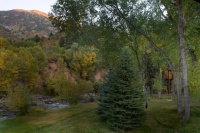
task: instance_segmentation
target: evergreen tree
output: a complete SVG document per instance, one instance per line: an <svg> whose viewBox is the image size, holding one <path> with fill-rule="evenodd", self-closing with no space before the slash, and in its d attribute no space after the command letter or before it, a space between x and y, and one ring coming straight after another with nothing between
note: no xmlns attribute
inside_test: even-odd
<svg viewBox="0 0 200 133"><path fill-rule="evenodd" d="M105 80L104 84L102 85L100 94L99 103L98 113L106 122L112 129L117 130L129 130L140 125L140 124L144 119L145 114L144 109L144 98L140 81L140 77L139 76L138 71L136 71L136 65L133 61L132 59L133 59L129 50L128 49L124 49L123 51L120 59L114 70L109 71L107 78Z"/></svg>
<svg viewBox="0 0 200 133"><path fill-rule="evenodd" d="M37 43L41 41L41 39L38 35L35 35L34 39L33 37L33 41L35 41Z"/></svg>
<svg viewBox="0 0 200 133"><path fill-rule="evenodd" d="M109 95L109 89L110 91L109 87L111 87L112 83L111 85L112 76L114 76L113 71L113 69L110 69L104 80L104 82L101 86L100 88L99 99L98 98L99 102L99 107L97 111L98 114L102 116L101 117L105 120L106 120L106 116L105 112L106 114L105 109L106 111L109 107L111 103L112 105L112 101L108 100L106 100L107 96L108 93Z"/></svg>

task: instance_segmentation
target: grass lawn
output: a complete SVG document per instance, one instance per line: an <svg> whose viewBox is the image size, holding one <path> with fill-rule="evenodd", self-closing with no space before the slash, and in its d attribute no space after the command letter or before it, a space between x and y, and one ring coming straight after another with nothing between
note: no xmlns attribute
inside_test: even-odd
<svg viewBox="0 0 200 133"><path fill-rule="evenodd" d="M5 120L0 122L0 133L112 133L113 131L108 128L100 119L96 112L96 108L98 107L97 103L89 103L82 105L72 106L68 108L55 111L51 111L39 113L34 113L12 119ZM191 104L191 118L189 122L185 124L181 123L181 115L176 113L176 101L167 101L167 99L163 99L159 100L155 99L149 100L149 106L147 110L146 108L147 118L145 122L138 128L126 133L196 133L200 132L200 105L198 101L193 100Z"/></svg>

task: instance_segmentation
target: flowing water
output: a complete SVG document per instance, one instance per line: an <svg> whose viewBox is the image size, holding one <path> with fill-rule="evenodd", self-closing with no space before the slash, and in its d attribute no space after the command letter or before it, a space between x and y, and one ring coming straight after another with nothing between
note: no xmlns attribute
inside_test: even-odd
<svg viewBox="0 0 200 133"><path fill-rule="evenodd" d="M44 96L38 95L34 97L35 101L34 100L35 104L33 107L34 108L40 108L48 110L55 110L68 107L69 105L70 104L66 102L62 102L54 101L53 102L52 97L46 96ZM15 118L17 114L20 111L8 111L5 107L5 103L1 98L0 101L0 120L5 120L11 118Z"/></svg>

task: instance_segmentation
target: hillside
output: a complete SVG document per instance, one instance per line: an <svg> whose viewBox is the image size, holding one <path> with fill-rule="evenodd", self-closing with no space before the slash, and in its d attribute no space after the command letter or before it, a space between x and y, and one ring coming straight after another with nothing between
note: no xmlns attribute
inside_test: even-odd
<svg viewBox="0 0 200 133"><path fill-rule="evenodd" d="M14 10L4 11L0 11L0 36L6 38L10 40L14 40L18 39L23 38L25 39L35 37L33 36L37 35L41 37L48 37L51 32L54 33L56 31L51 24L51 23L48 19L48 15L44 13L37 10L28 10L16 9Z"/></svg>

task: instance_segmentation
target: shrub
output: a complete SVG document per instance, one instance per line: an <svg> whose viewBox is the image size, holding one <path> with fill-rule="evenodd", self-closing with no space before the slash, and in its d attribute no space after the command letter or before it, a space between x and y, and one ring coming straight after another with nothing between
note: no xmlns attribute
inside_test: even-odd
<svg viewBox="0 0 200 133"><path fill-rule="evenodd" d="M79 101L83 95L84 94L90 91L92 87L91 86L88 82L80 79L76 82L72 81L69 79L63 74L58 74L48 80L48 88L53 91L59 100L65 100L69 101L70 104L76 104L78 103L78 99Z"/></svg>
<svg viewBox="0 0 200 133"><path fill-rule="evenodd" d="M30 103L30 93L27 87L21 84L19 84L19 85L13 88L7 88L7 96L5 97L5 101L6 105L10 111L11 110L14 111L14 110L18 110L20 111L20 115L24 115L24 114L28 113L28 111Z"/></svg>
<svg viewBox="0 0 200 133"><path fill-rule="evenodd" d="M98 93L100 89L101 84L102 86L102 81L96 81L95 83L94 81L93 88L94 93Z"/></svg>

